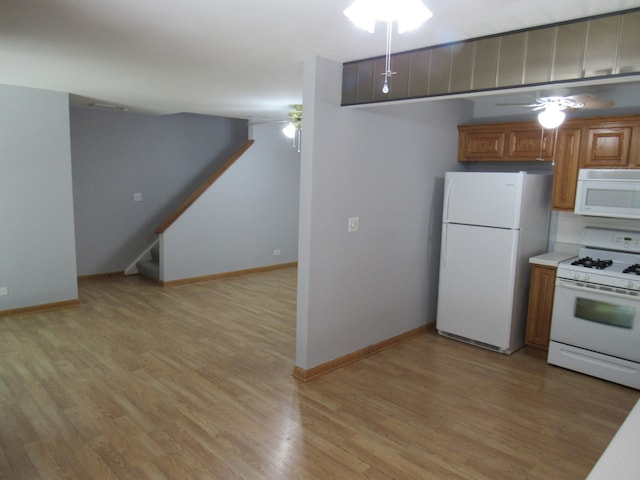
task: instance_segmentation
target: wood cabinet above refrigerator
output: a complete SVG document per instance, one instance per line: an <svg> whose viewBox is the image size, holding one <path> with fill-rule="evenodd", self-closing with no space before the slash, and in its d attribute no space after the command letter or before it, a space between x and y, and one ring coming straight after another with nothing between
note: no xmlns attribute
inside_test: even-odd
<svg viewBox="0 0 640 480"><path fill-rule="evenodd" d="M490 124L458 125L459 136L458 147L458 160L464 162L523 162L540 161L553 162L554 172L552 209L563 211L573 211L578 173L580 168L640 168L640 115L574 119L566 120L558 130L543 130L537 122L517 122Z"/></svg>
<svg viewBox="0 0 640 480"><path fill-rule="evenodd" d="M539 125L533 122L490 125L468 125L458 126L459 133L458 160L463 161L527 161L536 160L540 158L549 160L553 157L554 149L554 131L540 129Z"/></svg>

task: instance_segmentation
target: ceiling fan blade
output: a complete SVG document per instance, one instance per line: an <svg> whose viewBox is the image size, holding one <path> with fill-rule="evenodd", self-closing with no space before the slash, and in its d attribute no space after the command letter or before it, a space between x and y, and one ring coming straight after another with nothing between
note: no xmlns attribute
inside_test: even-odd
<svg viewBox="0 0 640 480"><path fill-rule="evenodd" d="M579 105L582 104L582 106L573 108L599 109L603 109L610 108L616 104L611 100L600 99L594 95L588 94L581 94L565 97L575 102Z"/></svg>
<svg viewBox="0 0 640 480"><path fill-rule="evenodd" d="M521 103L497 103L494 105L499 106L513 106L532 107L538 107L541 105L538 103L529 104Z"/></svg>
<svg viewBox="0 0 640 480"><path fill-rule="evenodd" d="M290 121L286 120L264 120L260 121L249 121L247 125L249 126L258 125L268 124L281 123L287 123Z"/></svg>

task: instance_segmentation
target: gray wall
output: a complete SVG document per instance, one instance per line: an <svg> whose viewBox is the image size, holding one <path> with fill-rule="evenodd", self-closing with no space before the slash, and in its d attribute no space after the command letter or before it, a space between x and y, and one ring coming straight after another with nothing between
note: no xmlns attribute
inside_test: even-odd
<svg viewBox="0 0 640 480"><path fill-rule="evenodd" d="M253 126L252 138L255 142L161 237L161 280L168 281L197 277L298 261L297 241L298 221L300 155L281 132L282 124L265 124ZM280 255L274 255L274 250L280 250Z"/></svg>
<svg viewBox="0 0 640 480"><path fill-rule="evenodd" d="M436 310L443 180L445 171L459 169L456 159L457 139L456 125L471 118L472 103L461 100L436 101L355 109L340 107L341 64L317 58L306 62L304 83L305 141L302 154L296 364L303 369L310 368L434 321ZM360 216L360 230L356 233L347 233L347 219L352 216Z"/></svg>
<svg viewBox="0 0 640 480"><path fill-rule="evenodd" d="M191 114L181 114L157 117L124 112L113 112L79 108L72 108L71 113L71 137L78 273L84 275L123 271L155 238L154 230L199 184L237 149L248 137L247 121L242 120ZM142 193L142 202L134 202L133 193Z"/></svg>
<svg viewBox="0 0 640 480"><path fill-rule="evenodd" d="M62 93L0 85L0 252L0 287L7 287L8 295L0 297L0 311L78 299L77 289L70 149L68 95Z"/></svg>

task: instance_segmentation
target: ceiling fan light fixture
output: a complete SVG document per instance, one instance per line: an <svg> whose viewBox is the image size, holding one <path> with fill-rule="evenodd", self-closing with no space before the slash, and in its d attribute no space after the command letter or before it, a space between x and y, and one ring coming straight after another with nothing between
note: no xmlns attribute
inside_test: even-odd
<svg viewBox="0 0 640 480"><path fill-rule="evenodd" d="M563 112L558 104L548 104L538 115L538 121L543 128L548 129L554 129L559 127L563 122L566 116L567 115Z"/></svg>
<svg viewBox="0 0 640 480"><path fill-rule="evenodd" d="M295 137L296 132L296 128L292 122L288 122L284 128L283 127L282 132L287 138L292 139Z"/></svg>
<svg viewBox="0 0 640 480"><path fill-rule="evenodd" d="M293 140L292 144L300 153L301 149L301 140L302 118L302 110L303 106L301 104L291 105L294 110L288 113L288 122L282 130L282 133L289 139Z"/></svg>
<svg viewBox="0 0 640 480"><path fill-rule="evenodd" d="M360 1L356 0L353 4L344 10L343 13L358 27L370 33L374 33L375 29L376 17L372 9L369 9L367 3L361 0Z"/></svg>
<svg viewBox="0 0 640 480"><path fill-rule="evenodd" d="M389 22L398 21L398 32L403 33L417 28L434 15L420 0L355 0L352 5L345 9L344 13L354 24L370 33L374 33L376 21Z"/></svg>
<svg viewBox="0 0 640 480"><path fill-rule="evenodd" d="M419 0L354 0L353 4L347 8L343 12L354 24L370 33L374 33L376 21L386 22L386 50L385 63L384 80L382 91L386 95L390 92L389 78L397 73L391 70L391 45L392 25L394 21L398 21L398 33L403 33L419 27L434 14Z"/></svg>
<svg viewBox="0 0 640 480"><path fill-rule="evenodd" d="M398 33L401 34L418 28L433 16L433 13L419 0L408 0L404 2L400 2L404 10L402 14L398 19Z"/></svg>

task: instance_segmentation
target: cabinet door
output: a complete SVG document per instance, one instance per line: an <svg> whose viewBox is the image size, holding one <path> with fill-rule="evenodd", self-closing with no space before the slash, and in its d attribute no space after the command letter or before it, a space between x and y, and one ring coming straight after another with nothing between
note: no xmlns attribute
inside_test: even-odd
<svg viewBox="0 0 640 480"><path fill-rule="evenodd" d="M624 127L595 127L586 129L586 147L582 166L587 167L625 167L629 165L629 159L631 140L631 136L633 128L630 126Z"/></svg>
<svg viewBox="0 0 640 480"><path fill-rule="evenodd" d="M572 129L566 129L559 131L557 140L553 179L552 200L552 206L553 210L573 211L574 207L577 184L578 171L579 167L579 150L581 135L581 129L576 128Z"/></svg>
<svg viewBox="0 0 640 480"><path fill-rule="evenodd" d="M631 148L629 156L629 168L640 168L640 126L633 126Z"/></svg>
<svg viewBox="0 0 640 480"><path fill-rule="evenodd" d="M544 349L548 349L554 296L556 269L557 268L533 264L531 271L531 280L529 298L525 343L530 346Z"/></svg>
<svg viewBox="0 0 640 480"><path fill-rule="evenodd" d="M506 132L503 130L472 130L470 131L460 131L458 151L458 160L500 160L504 158L504 152Z"/></svg>
<svg viewBox="0 0 640 480"><path fill-rule="evenodd" d="M510 131L508 135L508 146L506 154L506 158L510 160L549 160L553 158L554 148L555 130L546 130L542 128L527 130L518 130Z"/></svg>

